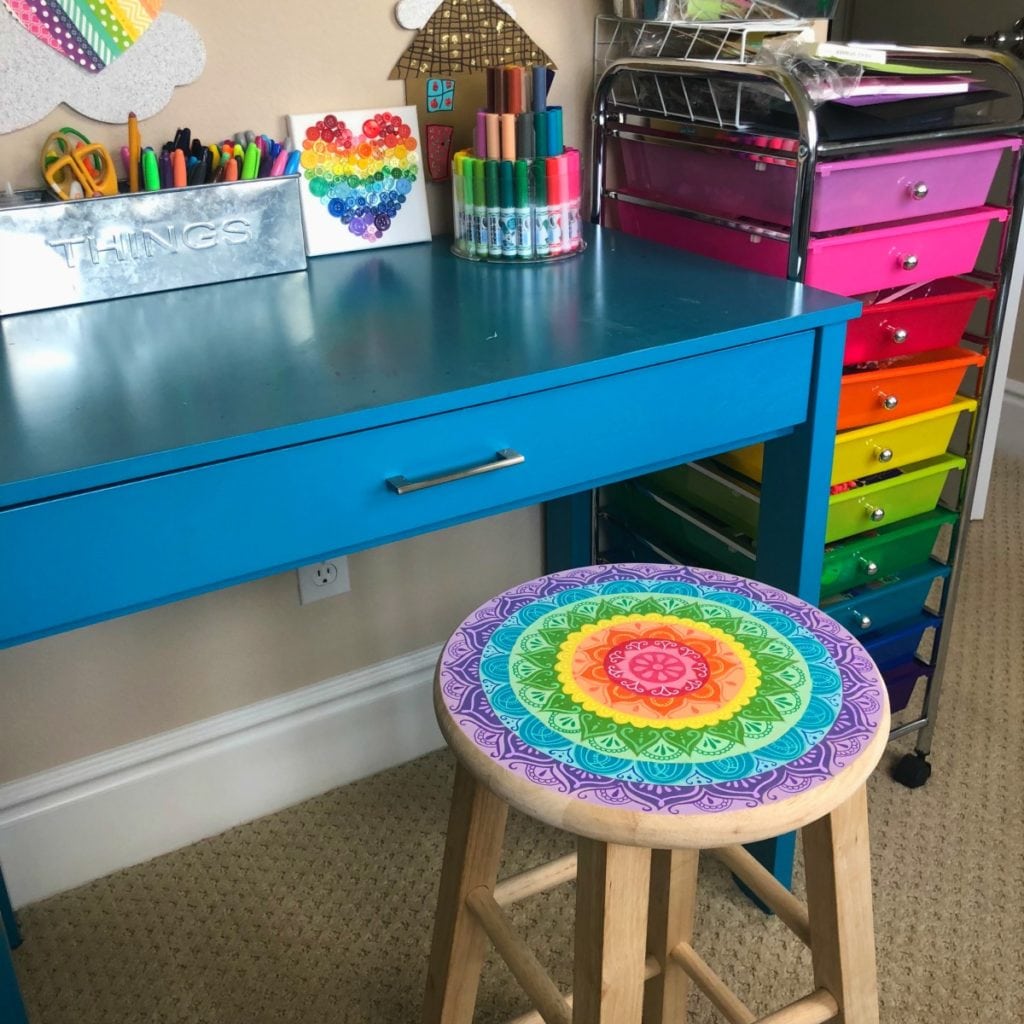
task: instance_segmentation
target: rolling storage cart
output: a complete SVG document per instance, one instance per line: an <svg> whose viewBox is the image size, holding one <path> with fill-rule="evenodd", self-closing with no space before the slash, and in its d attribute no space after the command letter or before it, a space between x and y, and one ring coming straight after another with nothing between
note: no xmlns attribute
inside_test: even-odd
<svg viewBox="0 0 1024 1024"><path fill-rule="evenodd" d="M986 413L1020 223L1021 142L1024 131L1024 65L997 51L938 48L888 48L888 60L962 75L968 88L952 97L916 97L875 104L816 102L799 78L777 66L750 62L759 26L687 26L598 17L596 30L592 218L597 222L729 262L862 299L864 314L850 325L845 355L820 605L865 643L884 674L894 711L905 711L891 736L917 732L916 750L899 761L893 775L906 786L922 786L930 774L930 753ZM756 576L761 451L755 446L603 489L597 497L599 559L683 562ZM913 689L926 679L920 714L907 709Z"/></svg>

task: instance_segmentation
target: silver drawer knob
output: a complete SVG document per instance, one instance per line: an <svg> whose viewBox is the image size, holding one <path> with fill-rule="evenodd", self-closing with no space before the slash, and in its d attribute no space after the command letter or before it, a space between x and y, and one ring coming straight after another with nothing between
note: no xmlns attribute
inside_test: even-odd
<svg viewBox="0 0 1024 1024"><path fill-rule="evenodd" d="M892 410L898 407L899 401L897 396L893 395L886 395L883 400L883 407L887 410Z"/></svg>
<svg viewBox="0 0 1024 1024"><path fill-rule="evenodd" d="M905 342L909 336L907 330L903 328L894 328L891 333L893 342L897 344L901 344Z"/></svg>
<svg viewBox="0 0 1024 1024"><path fill-rule="evenodd" d="M903 269L909 271L915 269L918 265L919 261L916 255L911 254L901 258L901 265Z"/></svg>
<svg viewBox="0 0 1024 1024"><path fill-rule="evenodd" d="M926 183L922 182L918 182L911 187L911 195L914 200L922 200L928 195L929 189Z"/></svg>
<svg viewBox="0 0 1024 1024"><path fill-rule="evenodd" d="M892 461L894 454L893 450L889 448L884 448L882 449L877 449L877 458L879 462L886 463Z"/></svg>
<svg viewBox="0 0 1024 1024"><path fill-rule="evenodd" d="M881 522L885 517L885 509L878 507L870 508L869 513L870 519L874 522Z"/></svg>
<svg viewBox="0 0 1024 1024"><path fill-rule="evenodd" d="M851 615L856 626L862 630L867 630L871 628L872 624L871 618L856 611L853 611Z"/></svg>
<svg viewBox="0 0 1024 1024"><path fill-rule="evenodd" d="M865 557L860 557L859 562L865 574L869 576L876 576L880 568L877 563Z"/></svg>

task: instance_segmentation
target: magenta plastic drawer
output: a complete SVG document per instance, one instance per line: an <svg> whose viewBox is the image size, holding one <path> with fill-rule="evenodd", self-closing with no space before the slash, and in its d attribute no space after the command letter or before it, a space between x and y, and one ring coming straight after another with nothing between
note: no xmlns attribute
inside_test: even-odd
<svg viewBox="0 0 1024 1024"><path fill-rule="evenodd" d="M857 225L936 215L984 205L1003 151L1016 151L1022 142L1016 138L998 138L966 144L818 164L810 231L815 232L832 231Z"/></svg>
<svg viewBox="0 0 1024 1024"><path fill-rule="evenodd" d="M815 238L808 243L806 284L845 295L909 285L942 277L965 273L973 268L989 223L1006 220L1007 210L995 207L984 207L964 213ZM605 224L616 226L629 233L774 276L786 277L788 266L788 241L767 234L714 224L624 201L607 201Z"/></svg>
<svg viewBox="0 0 1024 1024"><path fill-rule="evenodd" d="M1007 210L996 207L984 207L962 213L919 221L910 221L862 231L854 231L812 239L809 243L805 282L811 286L846 295L902 286L967 272L974 267L987 227L995 221L1006 221Z"/></svg>
<svg viewBox="0 0 1024 1024"><path fill-rule="evenodd" d="M846 366L867 362L876 362L941 348L953 347L960 342L976 304L981 299L991 299L995 293L993 288L960 278L946 278L927 283L891 302L885 302L886 293L860 297L865 304L863 315L849 323L844 359Z"/></svg>
<svg viewBox="0 0 1024 1024"><path fill-rule="evenodd" d="M999 138L953 146L820 163L817 167L810 231L818 233L870 224L930 216L984 205L1002 153L1021 146L1017 138ZM681 207L742 219L754 219L782 226L791 224L796 169L767 156L762 160L750 154L625 139L619 141L625 175L622 185L626 190Z"/></svg>

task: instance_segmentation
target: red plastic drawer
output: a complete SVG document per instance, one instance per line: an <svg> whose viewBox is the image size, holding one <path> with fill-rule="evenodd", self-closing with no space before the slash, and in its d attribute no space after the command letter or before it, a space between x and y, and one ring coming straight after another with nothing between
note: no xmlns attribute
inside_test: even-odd
<svg viewBox="0 0 1024 1024"><path fill-rule="evenodd" d="M935 349L952 347L960 342L977 301L994 297L994 289L968 280L952 277L929 282L890 302L886 302L886 293L860 296L866 307L862 316L849 323L843 365L880 361Z"/></svg>

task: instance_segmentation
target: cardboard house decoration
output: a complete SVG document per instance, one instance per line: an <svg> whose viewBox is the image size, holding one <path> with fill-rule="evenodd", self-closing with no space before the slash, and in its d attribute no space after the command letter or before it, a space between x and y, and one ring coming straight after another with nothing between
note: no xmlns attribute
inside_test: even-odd
<svg viewBox="0 0 1024 1024"><path fill-rule="evenodd" d="M544 66L554 69L553 62L508 13L493 0L442 0L394 66L389 78L406 80L407 104L416 105L425 149L424 160L427 180L437 182L449 180L452 153L471 144L476 111L486 105L486 68L505 65Z"/></svg>

